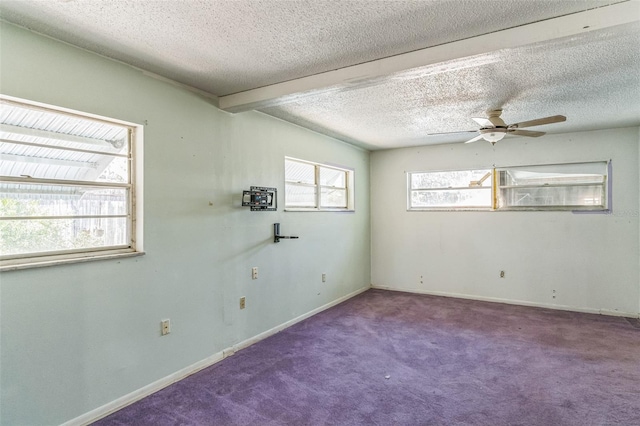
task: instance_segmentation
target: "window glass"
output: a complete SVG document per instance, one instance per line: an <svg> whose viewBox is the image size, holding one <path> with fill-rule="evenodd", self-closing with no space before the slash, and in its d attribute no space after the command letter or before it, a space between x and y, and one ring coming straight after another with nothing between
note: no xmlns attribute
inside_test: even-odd
<svg viewBox="0 0 640 426"><path fill-rule="evenodd" d="M95 249L101 247L126 246L128 239L126 217L108 217L99 219L91 218L52 218L22 219L11 220L10 224L5 222L0 224L0 231L2 235L2 250L3 256L65 251L77 251L83 249Z"/></svg>
<svg viewBox="0 0 640 426"><path fill-rule="evenodd" d="M285 160L285 171L286 181L290 182L311 184L314 185L315 183L315 168L313 164L306 163L295 161L289 160Z"/></svg>
<svg viewBox="0 0 640 426"><path fill-rule="evenodd" d="M325 207L342 208L347 208L347 192L345 189L331 188L323 187L321 190L321 205Z"/></svg>
<svg viewBox="0 0 640 426"><path fill-rule="evenodd" d="M320 184L324 186L329 186L342 188L346 188L346 172L342 170L324 167L320 167Z"/></svg>
<svg viewBox="0 0 640 426"><path fill-rule="evenodd" d="M431 207L440 208L444 208L448 207L455 208L487 208L491 207L491 188L487 188L482 190L472 189L442 190L444 191L412 191L411 205L415 208L427 208Z"/></svg>
<svg viewBox="0 0 640 426"><path fill-rule="evenodd" d="M317 195L316 194L316 186L303 186L294 184L286 183L286 194L287 206L302 207L315 207Z"/></svg>
<svg viewBox="0 0 640 426"><path fill-rule="evenodd" d="M462 188L482 186L487 187L491 187L491 179L487 178L482 180L488 173L490 178L491 170L463 170L459 171L435 172L411 173L411 185L412 189Z"/></svg>

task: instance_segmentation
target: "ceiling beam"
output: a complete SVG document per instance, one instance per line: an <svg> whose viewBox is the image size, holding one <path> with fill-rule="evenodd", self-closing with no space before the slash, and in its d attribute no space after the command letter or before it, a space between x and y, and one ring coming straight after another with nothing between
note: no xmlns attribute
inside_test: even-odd
<svg viewBox="0 0 640 426"><path fill-rule="evenodd" d="M483 35L410 52L275 84L219 97L219 105L221 109L234 113L284 104L304 97L337 90L346 87L355 87L405 71L492 52L548 41L564 37L579 35L587 32L640 21L640 1L626 1L620 3L537 22Z"/></svg>

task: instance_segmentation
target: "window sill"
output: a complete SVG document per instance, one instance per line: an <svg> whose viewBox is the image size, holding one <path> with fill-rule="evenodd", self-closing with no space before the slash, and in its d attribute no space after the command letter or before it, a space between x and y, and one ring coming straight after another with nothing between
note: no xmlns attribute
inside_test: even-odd
<svg viewBox="0 0 640 426"><path fill-rule="evenodd" d="M579 213L600 214L610 214L611 210L600 208L562 207L537 207L534 206L530 207L507 207L495 209L487 208L411 208L407 209L407 212L569 212L579 214Z"/></svg>
<svg viewBox="0 0 640 426"><path fill-rule="evenodd" d="M442 207L444 208L408 208L407 211L410 212L490 212L495 210L485 207L476 207L478 208L470 207L452 208L448 208Z"/></svg>
<svg viewBox="0 0 640 426"><path fill-rule="evenodd" d="M338 208L334 209L326 208L321 209L315 208L285 208L284 211L289 212L337 212L354 213L356 209L344 209Z"/></svg>
<svg viewBox="0 0 640 426"><path fill-rule="evenodd" d="M88 262L93 261L142 256L146 252L126 250L128 251L121 251L113 250L104 252L92 253L87 253L80 256L76 255L72 257L68 255L48 256L37 257L25 259L16 259L0 261L0 272L52 266L67 264Z"/></svg>

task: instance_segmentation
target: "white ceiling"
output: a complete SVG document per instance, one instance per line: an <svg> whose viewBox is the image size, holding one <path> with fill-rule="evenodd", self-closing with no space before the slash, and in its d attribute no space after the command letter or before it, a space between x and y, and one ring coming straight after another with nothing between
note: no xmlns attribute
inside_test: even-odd
<svg viewBox="0 0 640 426"><path fill-rule="evenodd" d="M294 89L253 106L260 111L370 149L465 141L473 134L427 135L434 133L476 129L470 116L482 116L487 109L503 107L503 119L508 123L559 114L567 115L567 122L539 127L534 130L557 132L640 125L640 15L623 25L610 26L604 17L617 1L579 0L434 0L414 1L262 0L208 1L88 0L20 1L3 0L0 5L2 19L149 71L216 96L222 97L247 91L248 96L267 93L284 81ZM297 79L420 50L426 55L447 42L447 60L409 67L389 76L379 75L336 84L329 79L328 86L316 85L311 90L300 84L300 94L295 90ZM477 40L480 46L491 33L518 38L506 49L498 43L487 43L483 51L471 55L459 47L465 42ZM592 28L566 36L562 31L564 15L583 17ZM521 35L527 30L544 32L534 44Z"/></svg>

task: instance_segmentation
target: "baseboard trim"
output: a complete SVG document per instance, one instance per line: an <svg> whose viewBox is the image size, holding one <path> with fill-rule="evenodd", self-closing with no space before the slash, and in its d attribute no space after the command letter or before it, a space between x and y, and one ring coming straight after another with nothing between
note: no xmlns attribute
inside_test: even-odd
<svg viewBox="0 0 640 426"><path fill-rule="evenodd" d="M584 313L635 318L640 318L640 313L621 312L602 309L582 308L564 305L549 304L525 301L499 298L488 297L447 292L421 290L417 289L399 288L377 285L372 285L373 289L413 293L456 298L507 304L551 309Z"/></svg>
<svg viewBox="0 0 640 426"><path fill-rule="evenodd" d="M371 288L372 287L364 287L331 302L321 306L311 311L286 322L282 324L257 335L253 337L233 345L232 349L233 353L252 345L295 324L347 300L358 295Z"/></svg>
<svg viewBox="0 0 640 426"><path fill-rule="evenodd" d="M293 325L362 293L371 288L367 286L357 290L275 327L214 354L206 358L130 393L64 423L60 426L86 426L152 394L222 360L238 351L254 344Z"/></svg>
<svg viewBox="0 0 640 426"><path fill-rule="evenodd" d="M201 370L220 361L224 358L222 351L215 354L156 381L126 395L64 423L60 426L81 426L88 425L117 411L156 392Z"/></svg>

